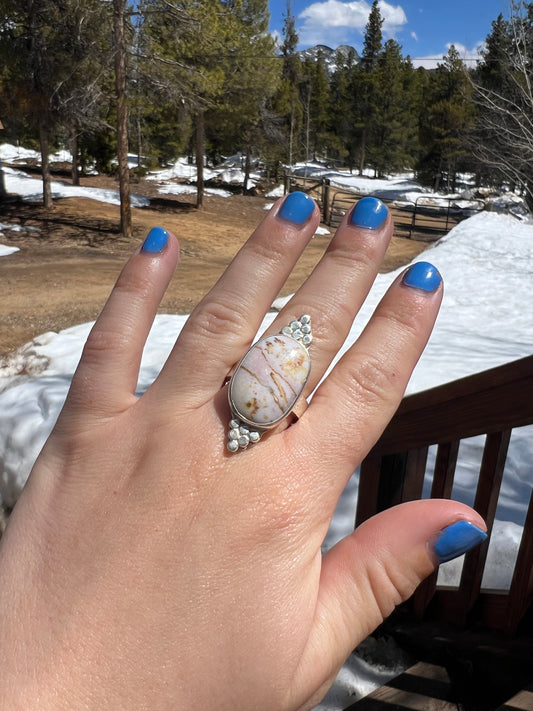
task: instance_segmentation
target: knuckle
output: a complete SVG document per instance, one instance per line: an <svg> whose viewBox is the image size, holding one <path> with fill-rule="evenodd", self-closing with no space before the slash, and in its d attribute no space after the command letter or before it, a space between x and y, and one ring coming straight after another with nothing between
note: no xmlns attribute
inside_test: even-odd
<svg viewBox="0 0 533 711"><path fill-rule="evenodd" d="M389 359L382 359L373 354L362 354L356 364L352 367L346 387L350 389L352 397L356 400L362 400L369 404L388 402L396 399L398 378L396 371L387 361Z"/></svg>
<svg viewBox="0 0 533 711"><path fill-rule="evenodd" d="M111 353L123 352L128 350L131 344L131 340L126 334L119 330L107 327L102 329L97 326L91 330L83 349L82 359L84 364L89 366L93 363L99 363Z"/></svg>
<svg viewBox="0 0 533 711"><path fill-rule="evenodd" d="M385 321L386 328L395 335L397 342L406 342L410 340L416 339L419 333L420 314L417 309L413 309L410 305L405 305L397 304L392 308L385 308L382 313L375 314L376 319Z"/></svg>
<svg viewBox="0 0 533 711"><path fill-rule="evenodd" d="M374 240L373 235L369 235L365 239L361 237L358 241L351 240L347 243L341 242L337 243L335 240L331 243L329 255L335 265L340 269L345 269L352 280L354 277L354 270L370 271L376 269L376 263L381 261L383 249L379 241Z"/></svg>
<svg viewBox="0 0 533 711"><path fill-rule="evenodd" d="M368 567L368 580L381 616L384 619L390 616L396 607L407 600L413 593L420 582L420 577L406 566L398 566L397 560L387 561L376 556Z"/></svg>
<svg viewBox="0 0 533 711"><path fill-rule="evenodd" d="M120 274L114 288L115 293L124 294L127 296L133 296L141 298L150 294L153 287L153 280L150 271L136 269L126 268Z"/></svg>
<svg viewBox="0 0 533 711"><path fill-rule="evenodd" d="M216 301L212 299L205 300L194 312L194 318L191 318L191 329L197 337L210 340L217 339L224 337L227 339L230 334L236 334L240 332L248 320L247 311L247 306L243 303L232 302L227 304L222 294Z"/></svg>

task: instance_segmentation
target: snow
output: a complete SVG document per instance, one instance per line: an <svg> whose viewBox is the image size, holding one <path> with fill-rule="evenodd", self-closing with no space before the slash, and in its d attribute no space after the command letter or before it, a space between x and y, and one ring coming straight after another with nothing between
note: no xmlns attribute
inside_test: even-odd
<svg viewBox="0 0 533 711"><path fill-rule="evenodd" d="M9 256L9 255L14 253L20 249L17 247L12 247L5 245L0 244L0 257L3 256Z"/></svg>
<svg viewBox="0 0 533 711"><path fill-rule="evenodd" d="M493 212L482 212L460 223L422 257L436 264L444 277L445 291L443 305L432 337L412 377L408 392L416 392L532 354L533 344L533 225ZM59 413L91 324L82 324L56 333L46 332L0 363L0 496L7 507L13 505L37 456ZM482 586L504 590L509 587L533 480L533 442L531 426L513 431L484 579ZM141 395L157 375L187 317L178 315L157 315L144 352L137 391ZM351 657L320 710L336 711L384 681L358 657ZM453 497L472 504L476 472L479 468L483 438L471 438L461 444ZM357 492L357 476L353 477L340 501L324 546L325 550L352 530ZM357 338L384 292L398 273L379 274L340 354ZM7 190L32 200L40 198L41 182L13 168L4 168ZM194 179L194 170L184 161L179 161L166 173L154 174L162 192L189 187L170 183L175 177ZM119 200L115 192L76 188L55 180L52 191L59 196L78 194L106 201ZM394 180L384 180L378 188L410 199L421 194L408 175ZM375 193L379 183L371 178L346 175L338 179L355 191ZM441 565L439 582L456 585L463 560ZM391 667L383 672L387 679L398 670ZM6 161L7 149L0 145L0 158ZM264 326L274 318L274 312L265 317ZM274 303L274 308L281 308L286 298ZM428 468L430 472L435 454L432 450ZM0 224L0 232L15 227ZM21 157L24 149L16 148L16 156ZM278 195L280 188L270 194L271 199Z"/></svg>
<svg viewBox="0 0 533 711"><path fill-rule="evenodd" d="M38 178L32 178L25 172L4 166L3 168L6 192L19 194L25 202L42 202L42 181ZM84 197L116 205L120 204L119 190L113 190L72 185L62 181L52 181L51 186L52 195L53 199L71 197ZM147 207L150 203L150 198L133 193L131 193L131 203L133 207Z"/></svg>

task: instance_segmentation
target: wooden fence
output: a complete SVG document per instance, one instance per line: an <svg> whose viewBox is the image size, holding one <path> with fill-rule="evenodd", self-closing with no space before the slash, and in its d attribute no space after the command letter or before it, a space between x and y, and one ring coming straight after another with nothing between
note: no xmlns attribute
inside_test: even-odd
<svg viewBox="0 0 533 711"><path fill-rule="evenodd" d="M473 507L486 519L490 539L479 547L466 554L460 583L457 588L438 587L436 574L422 584L411 602L418 617L431 617L465 627L475 621L491 628L513 634L533 601L533 495L530 500L510 589L506 591L482 590L481 585L511 433L513 429L533 423L533 356L426 391L406 397L382 436L361 466L356 525L389 506L422 497L428 451L430 445L437 445L437 450L430 497L451 498L460 441L478 435L486 435ZM529 474L533 483L533 460Z"/></svg>
<svg viewBox="0 0 533 711"><path fill-rule="evenodd" d="M485 206L482 200L470 200L468 210L459 209L456 205L457 199L441 197L437 202L432 198L422 195L412 204L402 205L396 201L385 198L380 198L386 203L394 221L394 232L395 236L424 241L436 240L446 234L459 222L472 214L483 210ZM285 176L285 192L300 190L313 196L320 207L323 223L336 229L343 217L363 195L333 187L327 179Z"/></svg>

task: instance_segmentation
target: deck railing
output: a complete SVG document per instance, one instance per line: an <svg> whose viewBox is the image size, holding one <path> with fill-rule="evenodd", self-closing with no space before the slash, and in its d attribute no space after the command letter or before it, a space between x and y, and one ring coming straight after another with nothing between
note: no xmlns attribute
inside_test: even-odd
<svg viewBox="0 0 533 711"><path fill-rule="evenodd" d="M510 589L505 591L482 590L481 586L511 433L514 428L533 424L533 356L451 383L406 397L384 433L362 464L360 478L356 525L389 506L422 497L429 446L437 445L431 492L432 498L451 498L460 441L478 435L486 435L473 507L486 519L490 539L466 555L460 583L456 589L438 587L436 574L422 584L411 603L419 616L430 615L462 627L475 621L493 629L514 633L533 600L533 495L530 499ZM533 460L530 469L533 481Z"/></svg>

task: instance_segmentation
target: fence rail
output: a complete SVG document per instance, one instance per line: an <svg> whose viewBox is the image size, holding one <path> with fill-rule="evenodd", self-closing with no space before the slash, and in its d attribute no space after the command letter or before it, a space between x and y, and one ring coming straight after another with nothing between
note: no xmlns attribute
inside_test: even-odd
<svg viewBox="0 0 533 711"><path fill-rule="evenodd" d="M437 199L422 195L412 204L401 205L398 201L380 197L388 206L394 221L395 236L424 241L436 240L444 235L460 221L485 208L484 202L480 200L468 200L468 207L462 208L457 207L457 198L442 197ZM285 179L285 192L300 190L312 195L319 205L322 215L322 222L336 229L343 217L363 195L331 186L329 180L287 175Z"/></svg>
<svg viewBox="0 0 533 711"><path fill-rule="evenodd" d="M475 619L490 628L513 633L533 601L533 495L530 500L510 589L506 591L481 590L481 585L511 433L514 428L533 424L533 356L405 398L383 435L363 462L361 468L356 525L389 506L422 497L428 451L430 445L438 445L432 483L431 498L451 498L460 441L476 435L486 435L473 507L486 519L489 535L487 542L466 554L460 585L456 588L439 588L436 574L423 583L413 598L412 605L420 618L427 615L464 627Z"/></svg>

